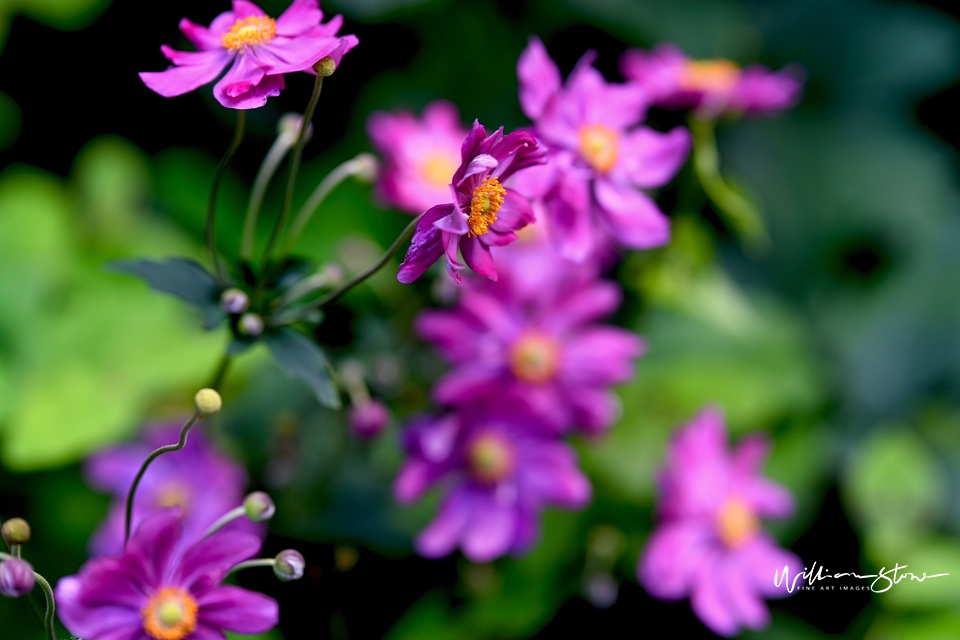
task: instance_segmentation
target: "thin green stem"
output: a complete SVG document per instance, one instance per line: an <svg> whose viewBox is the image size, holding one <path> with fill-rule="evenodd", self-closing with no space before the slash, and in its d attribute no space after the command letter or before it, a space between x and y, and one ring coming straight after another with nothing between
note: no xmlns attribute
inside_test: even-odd
<svg viewBox="0 0 960 640"><path fill-rule="evenodd" d="M216 204L218 189L229 162L239 146L243 136L245 120L245 110L238 110L237 125L233 139L225 154L221 159L216 171L209 195L205 228L207 246L211 256L218 281L223 284L227 281L219 260L216 245Z"/></svg>
<svg viewBox="0 0 960 640"><path fill-rule="evenodd" d="M240 256L243 260L251 261L253 257L255 236L260 209L268 186L270 181L275 174L283 159L290 150L294 142L288 132L284 131L279 135L270 148L258 172L253 185L249 204L244 224L241 243Z"/></svg>
<svg viewBox="0 0 960 640"><path fill-rule="evenodd" d="M206 387L219 391L220 386L222 385L232 361L232 357L225 352L221 357L211 381Z"/></svg>
<svg viewBox="0 0 960 640"><path fill-rule="evenodd" d="M246 513L245 506L240 506L233 509L220 518L208 528L204 535L206 537L211 535L237 518L244 517Z"/></svg>
<svg viewBox="0 0 960 640"><path fill-rule="evenodd" d="M320 298L286 314L279 314L273 318L272 325L284 324L298 320L314 309L320 309L338 299L344 294L355 286L361 283L377 272L381 268L392 258L402 244L409 238L423 214L409 223L384 254L372 265Z"/></svg>
<svg viewBox="0 0 960 640"><path fill-rule="evenodd" d="M255 559L242 562L236 565L228 571L228 575L235 573L244 569L256 567L273 567L276 562L275 558L264 558L260 559Z"/></svg>
<svg viewBox="0 0 960 640"><path fill-rule="evenodd" d="M158 457L166 453L181 450L185 446L188 433L192 426L202 417L198 409L186 424L182 427L178 443L160 447L152 452L143 463L134 479L127 496L125 514L124 544L125 548L130 537L134 497L138 486L149 465Z"/></svg>
<svg viewBox="0 0 960 640"><path fill-rule="evenodd" d="M338 166L322 180L308 199L300 209L292 224L283 247L281 254L287 254L293 247L297 239L312 217L317 209L333 189L349 177L356 174L358 170L362 168L362 163L353 158L344 162Z"/></svg>
<svg viewBox="0 0 960 640"><path fill-rule="evenodd" d="M323 76L318 74L311 97L303 117L291 160L285 194L280 214L268 240L263 257L263 273L254 296L254 303L256 304L269 272L273 250L287 223L291 211L294 187L302 156L306 133L320 97L323 83Z"/></svg>
<svg viewBox="0 0 960 640"><path fill-rule="evenodd" d="M54 594L52 588L45 578L35 571L34 573L35 582L40 585L44 593L46 601L46 611L44 615L44 626L49 636L50 640L57 640L55 628L55 612L56 608Z"/></svg>

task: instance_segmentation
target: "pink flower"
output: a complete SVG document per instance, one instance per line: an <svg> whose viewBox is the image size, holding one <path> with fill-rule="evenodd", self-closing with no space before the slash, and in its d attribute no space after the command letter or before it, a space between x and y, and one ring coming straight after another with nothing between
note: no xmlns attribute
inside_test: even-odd
<svg viewBox="0 0 960 640"><path fill-rule="evenodd" d="M268 97L276 96L284 86L283 74L298 71L312 72L313 64L328 56L339 66L342 56L359 43L355 35L337 36L343 21L339 15L323 25L318 0L296 0L276 19L266 15L257 5L243 0L233 0L233 11L220 13L207 29L184 18L179 25L182 32L200 51L182 52L163 45L160 51L175 65L166 71L139 73L146 86L165 97L181 95L214 81L229 64L229 70L214 87L214 95L224 107L239 109L263 107Z"/></svg>
<svg viewBox="0 0 960 640"><path fill-rule="evenodd" d="M417 215L449 197L450 190L449 183L460 162L460 147L467 134L466 129L461 125L456 107L446 101L435 101L426 107L420 119L408 112L395 113L377 112L371 115L367 123L368 132L374 144L384 157L384 166L377 188L378 195L387 203Z"/></svg>
<svg viewBox="0 0 960 640"><path fill-rule="evenodd" d="M763 600L788 595L787 584L776 585L775 574L789 567L791 576L803 570L803 565L793 553L784 550L760 528L760 517L785 518L793 512L793 498L787 489L764 478L760 469L769 447L766 439L756 436L747 439L728 454L723 417L717 410L706 409L699 414L674 437L668 449L667 464L660 476L660 524L650 537L638 567L639 580L653 596L665 600L675 600L689 596L694 613L715 633L726 636L736 635L742 628L759 629L769 624L769 612Z"/></svg>
<svg viewBox="0 0 960 640"><path fill-rule="evenodd" d="M799 99L803 83L801 70L790 66L777 73L759 65L741 69L731 61L723 59L707 60L692 60L678 48L671 45L661 45L651 51L629 50L621 58L621 68L625 77L647 91L655 105L676 109L696 109L699 116L712 118L731 113L764 114L789 108L795 105Z"/></svg>
<svg viewBox="0 0 960 640"><path fill-rule="evenodd" d="M663 186L675 175L687 157L690 146L690 134L679 126L664 135L642 125L648 103L647 93L637 86L607 83L591 63L594 56L588 53L580 60L564 86L558 69L539 40L533 38L519 59L520 102L525 114L533 121L536 135L549 152L549 163L518 178L514 186L522 194L542 200L554 242L565 258L581 263L612 244L638 249L663 245L669 240L669 222L652 199L640 190Z"/></svg>
<svg viewBox="0 0 960 640"><path fill-rule="evenodd" d="M449 195L455 202L433 206L419 220L409 248L399 270L398 281L407 284L417 279L442 256L446 257L448 274L459 283L461 279L458 272L465 267L458 259L458 249L466 263L474 272L494 280L497 274L490 250L490 246L503 246L516 240L515 231L534 221L530 204L524 197L503 185L515 173L544 161L544 154L540 151L536 139L528 132L519 130L504 135L502 127L488 136L484 127L475 121L461 148L461 162L452 178Z"/></svg>

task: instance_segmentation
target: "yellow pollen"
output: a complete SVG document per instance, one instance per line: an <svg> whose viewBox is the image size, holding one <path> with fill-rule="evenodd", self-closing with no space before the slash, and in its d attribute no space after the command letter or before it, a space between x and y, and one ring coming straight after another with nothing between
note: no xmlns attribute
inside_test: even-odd
<svg viewBox="0 0 960 640"><path fill-rule="evenodd" d="M512 345L509 355L509 362L510 370L517 379L524 382L535 384L543 383L553 379L559 368L560 362L560 350L555 340L551 337L538 332L528 332L517 339Z"/></svg>
<svg viewBox="0 0 960 640"><path fill-rule="evenodd" d="M170 483L159 490L154 504L158 508L172 507L174 506L181 507L181 511L184 513L189 505L189 491L182 485L178 483Z"/></svg>
<svg viewBox="0 0 960 640"><path fill-rule="evenodd" d="M497 218L496 214L503 204L506 191L500 184L498 178L489 176L473 191L468 219L469 230L468 237L485 235L489 231L489 227L496 222Z"/></svg>
<svg viewBox="0 0 960 640"><path fill-rule="evenodd" d="M738 547L753 537L759 528L759 520L756 514L749 504L737 497L733 497L726 500L718 512L716 523L719 537L724 544L732 548Z"/></svg>
<svg viewBox="0 0 960 640"><path fill-rule="evenodd" d="M237 20L234 24L222 37L222 45L234 53L241 52L248 45L261 45L270 42L276 35L275 19L265 16L250 16L246 18Z"/></svg>
<svg viewBox="0 0 960 640"><path fill-rule="evenodd" d="M427 182L440 188L448 186L458 166L458 159L439 152L431 152L419 166L419 170L421 175Z"/></svg>
<svg viewBox="0 0 960 640"><path fill-rule="evenodd" d="M614 168L618 157L619 145L619 137L617 133L608 127L600 124L590 124L579 128L579 148L581 156L596 170L603 174Z"/></svg>
<svg viewBox="0 0 960 640"><path fill-rule="evenodd" d="M682 88L693 91L716 92L725 92L733 89L739 79L739 70L736 64L728 60L720 59L716 60L693 60L688 62L681 76L680 83Z"/></svg>
<svg viewBox="0 0 960 640"><path fill-rule="evenodd" d="M509 476L513 472L515 465L515 455L511 444L498 434L494 432L486 432L474 437L468 448L468 465L474 479L484 484L495 484Z"/></svg>
<svg viewBox="0 0 960 640"><path fill-rule="evenodd" d="M193 597L184 589L177 587L162 587L150 599L140 612L143 619L143 628L147 635L157 640L182 640L187 637L195 630L197 622L198 605Z"/></svg>

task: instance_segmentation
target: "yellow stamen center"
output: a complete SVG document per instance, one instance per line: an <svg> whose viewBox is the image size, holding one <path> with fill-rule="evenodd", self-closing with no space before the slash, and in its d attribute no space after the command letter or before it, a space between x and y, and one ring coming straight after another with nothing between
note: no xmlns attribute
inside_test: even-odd
<svg viewBox="0 0 960 640"><path fill-rule="evenodd" d="M197 622L198 605L194 598L184 589L177 587L162 587L150 599L141 611L143 622L143 628L147 635L157 640L182 640L188 636L195 630Z"/></svg>
<svg viewBox="0 0 960 640"><path fill-rule="evenodd" d="M248 45L261 45L270 42L276 35L276 29L275 20L267 16L251 16L237 20L234 24L222 37L222 45L234 53L240 52Z"/></svg>
<svg viewBox="0 0 960 640"><path fill-rule="evenodd" d="M552 379L558 371L560 363L560 349L555 339L539 332L529 332L520 336L513 344L510 350L509 359L510 370L517 379L528 383L537 384L546 382Z"/></svg>
<svg viewBox="0 0 960 640"><path fill-rule="evenodd" d="M500 184L497 177L488 177L473 191L468 219L469 231L468 236L480 236L485 234L489 231L489 227L496 222L497 218L496 214L503 204L506 191Z"/></svg>
<svg viewBox="0 0 960 640"><path fill-rule="evenodd" d="M717 513L716 523L718 534L722 542L729 547L734 548L738 547L753 537L759 528L759 520L756 514L749 504L737 497L733 497L726 500Z"/></svg>
<svg viewBox="0 0 960 640"><path fill-rule="evenodd" d="M157 495L155 502L155 507L160 508L171 507L176 506L185 511L189 504L189 492L186 487L178 483L169 483L161 488Z"/></svg>
<svg viewBox="0 0 960 640"><path fill-rule="evenodd" d="M512 444L496 432L486 432L478 435L470 442L467 455L470 472L474 479L484 484L495 484L511 475L515 467L515 455Z"/></svg>
<svg viewBox="0 0 960 640"><path fill-rule="evenodd" d="M720 59L716 60L693 60L688 62L681 76L680 83L682 88L692 91L715 92L725 92L734 88L739 78L739 70L736 64L728 60Z"/></svg>
<svg viewBox="0 0 960 640"><path fill-rule="evenodd" d="M458 159L439 152L431 152L419 166L419 171L421 175L427 182L440 188L449 184L458 166Z"/></svg>
<svg viewBox="0 0 960 640"><path fill-rule="evenodd" d="M599 173L606 173L614 167L617 161L619 146L619 137L617 133L608 127L600 124L590 124L579 128L580 155Z"/></svg>

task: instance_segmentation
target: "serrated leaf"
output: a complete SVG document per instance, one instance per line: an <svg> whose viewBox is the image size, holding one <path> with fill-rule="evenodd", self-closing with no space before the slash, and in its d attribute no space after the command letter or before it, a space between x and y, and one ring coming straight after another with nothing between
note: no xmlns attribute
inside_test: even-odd
<svg viewBox="0 0 960 640"><path fill-rule="evenodd" d="M116 262L109 265L112 270L134 275L144 280L155 290L171 294L200 309L204 317L204 329L211 330L224 320L225 315L219 305L218 294L220 287L215 277L197 262L184 258L172 258L163 263L144 259Z"/></svg>
<svg viewBox="0 0 960 640"><path fill-rule="evenodd" d="M341 405L337 388L332 378L330 364L321 348L300 332L287 328L266 336L265 340L273 356L288 376L302 380L308 384L321 404L332 409L339 409Z"/></svg>

